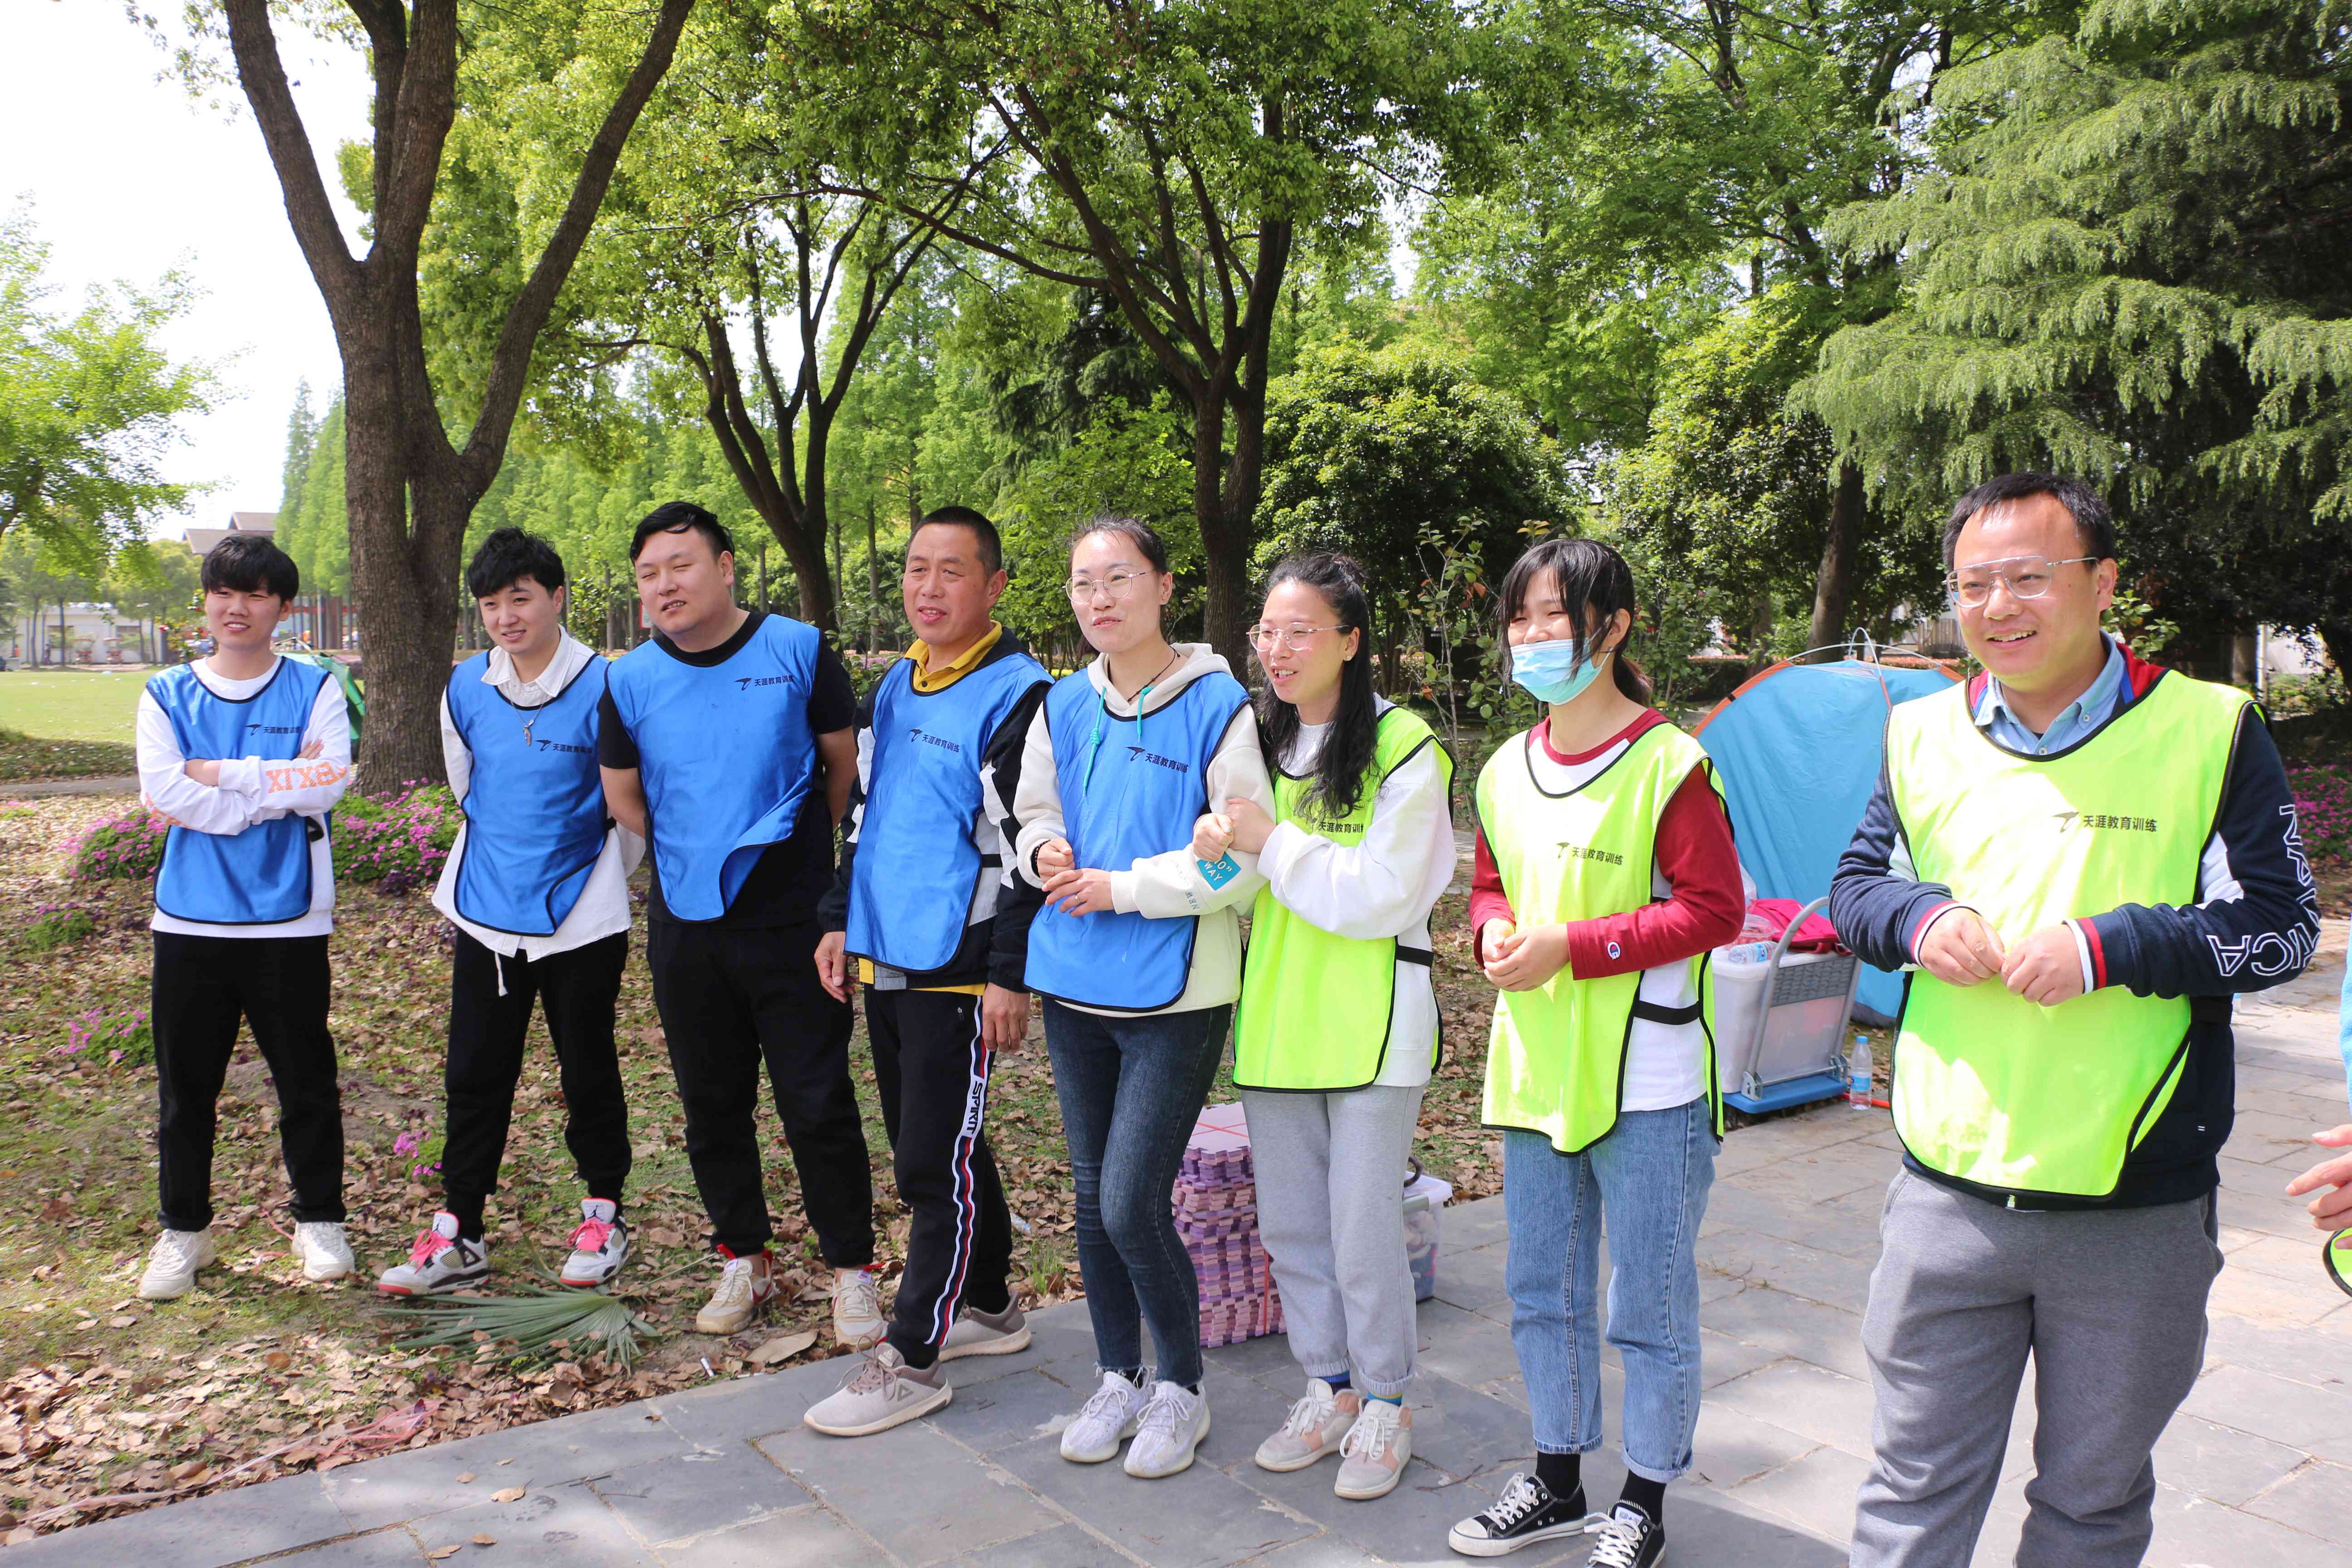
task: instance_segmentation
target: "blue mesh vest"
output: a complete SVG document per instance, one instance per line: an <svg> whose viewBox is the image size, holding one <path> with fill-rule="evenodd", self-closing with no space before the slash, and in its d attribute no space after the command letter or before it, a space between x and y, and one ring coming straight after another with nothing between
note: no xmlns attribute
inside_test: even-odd
<svg viewBox="0 0 2352 1568"><path fill-rule="evenodd" d="M1111 716L1084 669L1057 681L1044 703L1066 835L1077 867L1125 871L1137 860L1189 847L1194 824L1208 805L1205 769L1234 715L1248 703L1248 693L1231 675L1218 670L1197 679L1163 707L1134 719ZM1030 931L1025 978L1030 989L1063 1002L1112 1011L1147 1013L1167 1007L1181 998L1187 984L1197 921L1109 911L1073 917L1049 905L1038 911Z"/></svg>
<svg viewBox="0 0 2352 1568"><path fill-rule="evenodd" d="M982 879L998 870L997 858L983 859L971 832L982 804L982 752L1010 712L1031 689L1050 679L1034 658L1018 652L982 664L940 690L920 694L913 689L913 660L902 659L887 672L874 697L867 784L853 866L845 937L847 952L918 974L938 970L954 959Z"/></svg>
<svg viewBox="0 0 2352 1568"><path fill-rule="evenodd" d="M174 919L220 925L271 925L307 915L313 897L310 840L323 828L308 817L289 816L251 825L237 835L207 834L175 826L170 828L156 887L157 909ZM179 665L152 679L146 687L170 721L181 753L190 761L256 758L289 762L299 756L320 689L330 677L322 670L281 658L268 683L249 699L235 700L219 697L202 683L193 665Z"/></svg>
<svg viewBox="0 0 2352 1568"><path fill-rule="evenodd" d="M485 652L457 667L446 692L451 719L473 757L468 792L461 805L467 823L453 892L457 913L484 928L520 935L551 935L575 905L601 853L608 827L596 755L598 708L605 689L606 661L593 658L555 699L538 707L520 708L482 679L489 656Z"/></svg>
<svg viewBox="0 0 2352 1568"><path fill-rule="evenodd" d="M740 649L718 666L688 665L649 641L609 666L608 679L614 704L638 751L656 871L664 901L673 918L689 922L723 917L765 848L790 837L814 775L816 748L807 715L821 636L813 626L769 614Z"/></svg>

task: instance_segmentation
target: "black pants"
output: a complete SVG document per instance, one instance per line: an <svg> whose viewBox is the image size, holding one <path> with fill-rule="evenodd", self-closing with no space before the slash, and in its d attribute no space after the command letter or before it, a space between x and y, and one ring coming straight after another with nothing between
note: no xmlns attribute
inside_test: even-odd
<svg viewBox="0 0 2352 1568"><path fill-rule="evenodd" d="M980 997L958 993L867 989L866 1011L882 1111L893 1151L898 1194L913 1213L904 1268L887 1336L912 1365L929 1365L964 1300L991 1312L1007 1306L1012 1226L983 1125L992 1060L981 1035Z"/></svg>
<svg viewBox="0 0 2352 1568"><path fill-rule="evenodd" d="M868 1155L847 1063L852 1010L823 991L813 959L820 933L815 926L739 928L656 921L649 925L648 957L656 1000L684 1109L688 1156L718 1245L739 1256L757 1252L772 1240L754 1116L763 1057L806 1210L826 1263L837 1268L863 1267L873 1259L872 1194Z"/></svg>
<svg viewBox="0 0 2352 1568"><path fill-rule="evenodd" d="M519 954L502 959L460 929L457 937L445 1077L447 1120L442 1166L446 1205L467 1237L480 1237L485 1199L494 1190L504 1156L534 997L542 1007L558 1065L566 1112L566 1142L588 1195L620 1202L632 1163L625 1098L614 1043L615 1008L628 947L625 931L533 962Z"/></svg>
<svg viewBox="0 0 2352 1568"><path fill-rule="evenodd" d="M151 1014L159 1089L159 1195L162 1224L172 1230L202 1230L214 1219L210 1184L216 1125L216 1105L242 1020L249 1024L279 1099L281 1148L294 1194L293 1215L299 1222L341 1222L347 1216L342 1200L343 1140L334 1048L327 1026L330 987L327 936L240 939L153 932Z"/></svg>

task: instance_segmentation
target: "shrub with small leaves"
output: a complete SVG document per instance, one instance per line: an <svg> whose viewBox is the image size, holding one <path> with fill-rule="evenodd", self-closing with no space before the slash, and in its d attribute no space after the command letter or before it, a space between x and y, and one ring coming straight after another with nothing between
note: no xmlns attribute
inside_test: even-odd
<svg viewBox="0 0 2352 1568"><path fill-rule="evenodd" d="M161 815L144 807L102 822L86 832L73 846L71 876L79 880L152 878L161 865L168 823Z"/></svg>
<svg viewBox="0 0 2352 1568"><path fill-rule="evenodd" d="M338 879L376 885L383 893L405 893L437 878L464 819L447 786L411 782L399 794L383 798L348 795L337 811L334 823L334 862Z"/></svg>
<svg viewBox="0 0 2352 1568"><path fill-rule="evenodd" d="M2305 857L2315 864L2330 866L2352 860L2352 767L2330 765L2289 767L2288 775Z"/></svg>
<svg viewBox="0 0 2352 1568"><path fill-rule="evenodd" d="M51 1056L74 1058L93 1065L102 1058L106 1066L142 1066L153 1062L154 1049L150 1014L144 1009L112 1014L96 1007L86 1010L68 1023L67 1041L50 1052Z"/></svg>

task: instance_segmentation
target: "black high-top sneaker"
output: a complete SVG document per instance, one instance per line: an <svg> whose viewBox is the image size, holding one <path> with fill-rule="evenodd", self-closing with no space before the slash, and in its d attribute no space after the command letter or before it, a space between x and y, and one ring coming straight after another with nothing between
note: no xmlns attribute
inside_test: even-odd
<svg viewBox="0 0 2352 1568"><path fill-rule="evenodd" d="M1580 1485L1567 1499L1555 1498L1537 1477L1515 1472L1497 1501L1486 1510L1452 1527L1447 1542L1455 1552L1475 1557L1500 1557L1532 1544L1583 1532L1586 1528L1585 1494Z"/></svg>
<svg viewBox="0 0 2352 1568"><path fill-rule="evenodd" d="M1588 1560L1588 1568L1663 1568L1664 1558L1664 1530L1640 1505L1620 1499L1607 1520L1599 1524L1599 1541Z"/></svg>

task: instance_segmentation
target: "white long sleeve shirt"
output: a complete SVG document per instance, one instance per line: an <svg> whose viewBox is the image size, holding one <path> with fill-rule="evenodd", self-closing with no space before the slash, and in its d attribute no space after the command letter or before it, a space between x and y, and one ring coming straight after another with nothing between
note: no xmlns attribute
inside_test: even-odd
<svg viewBox="0 0 2352 1568"><path fill-rule="evenodd" d="M1443 753L1433 744L1424 747L1381 783L1374 796L1372 816L1360 845L1345 846L1288 822L1276 823L1257 859L1257 868L1276 900L1311 924L1338 936L1359 940L1395 938L1401 947L1431 950L1431 911L1454 878L1458 864ZM1381 1087L1421 1087L1428 1082L1440 1023L1431 965L1401 960L1396 963L1388 1052L1374 1082ZM1302 724L1279 765L1295 779L1313 773L1332 726Z"/></svg>
<svg viewBox="0 0 2352 1568"><path fill-rule="evenodd" d="M574 949L631 928L631 910L625 882L644 857L645 842L616 825L611 827L577 901L553 932L541 937L497 931L467 921L456 911L456 880L469 826L462 825L436 887L432 902L454 924L494 953L533 961ZM480 679L519 708L536 708L554 700L600 657L566 632L545 669L534 680L522 681L505 648L492 648ZM454 723L446 692L440 704L440 728L449 784L461 806L473 787L472 753Z"/></svg>
<svg viewBox="0 0 2352 1568"><path fill-rule="evenodd" d="M317 754L297 766L260 758L190 759L182 752L171 721L151 692L142 691L136 714L135 753L142 802L180 826L207 834L235 835L254 825L296 815L322 821L349 787L352 755L348 711L339 682L323 681L307 722L302 747L318 746ZM335 894L331 841L324 834L310 842L312 902L307 913L291 921L263 925L222 925L180 919L156 910L150 929L162 932L242 939L317 936L331 933ZM192 668L209 692L229 700L246 700L259 692L278 672L278 660L261 676L241 680L220 677L202 659ZM197 784L184 770L190 760L219 761L218 785Z"/></svg>
<svg viewBox="0 0 2352 1568"><path fill-rule="evenodd" d="M1231 851L1240 871L1220 887L1210 886L1190 849L1191 821L1172 834L1183 847L1108 869L1115 910L1154 918L1196 918L1198 922L1186 988L1175 1002L1159 1012L1192 1011L1228 1004L1238 999L1242 947L1237 911L1248 904L1262 883L1255 856ZM1028 731L1013 807L1019 828L1014 852L1019 875L1042 888L1035 858L1043 845L1065 836L1064 814L1045 710L1041 706ZM1254 714L1245 707L1233 716L1204 772L1206 799L1217 806L1232 795L1250 798L1272 815L1275 805ZM1146 716L1172 701L1197 679L1229 668L1207 645L1178 644L1184 661L1174 674L1151 687ZM1087 671L1114 720L1133 719L1137 705L1110 684L1106 659L1098 657Z"/></svg>

